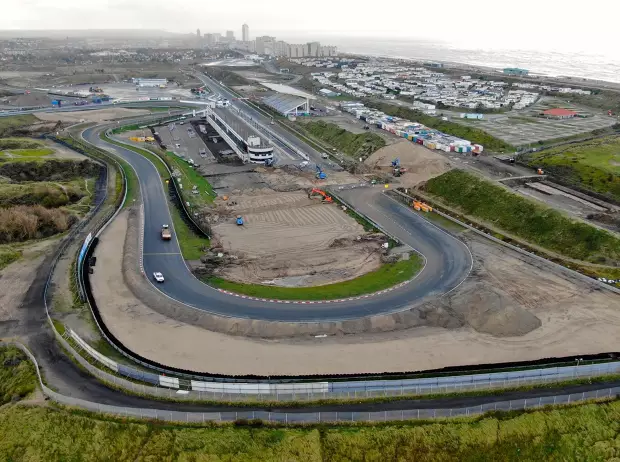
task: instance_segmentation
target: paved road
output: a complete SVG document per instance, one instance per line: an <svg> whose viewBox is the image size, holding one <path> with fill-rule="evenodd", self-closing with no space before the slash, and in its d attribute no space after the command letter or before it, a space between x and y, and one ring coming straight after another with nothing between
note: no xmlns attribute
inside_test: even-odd
<svg viewBox="0 0 620 462"><path fill-rule="evenodd" d="M263 129L271 132L291 146L297 151L299 151L309 156L310 160L316 163L324 163L320 153L277 124L271 125L271 117L256 109L243 100L237 99L237 95L233 94L228 88L222 85L216 80L206 76L200 72L196 72L195 76L202 81L204 85L208 87L212 93L221 95L231 101L233 106L239 109L252 118L252 120L263 126ZM275 144L279 145L277 140L273 140Z"/></svg>
<svg viewBox="0 0 620 462"><path fill-rule="evenodd" d="M156 271L161 271L166 278L165 283L157 285L158 289L168 296L195 308L218 315L274 321L311 322L344 320L404 310L432 295L442 294L456 287L468 274L471 267L471 254L465 245L390 198L380 193L379 189L363 188L341 192L345 199L379 222L404 242L423 254L426 259L426 266L413 282L382 295L361 299L318 304L281 303L244 299L225 294L201 282L192 275L185 263L176 240L162 241L160 237L161 226L165 223L172 225L169 209L166 205L166 194L157 170L150 161L132 151L100 141L97 134L99 129L93 128L85 131L83 137L91 143L113 152L128 161L136 171L140 182L144 207L144 233L143 262L145 274L149 277Z"/></svg>

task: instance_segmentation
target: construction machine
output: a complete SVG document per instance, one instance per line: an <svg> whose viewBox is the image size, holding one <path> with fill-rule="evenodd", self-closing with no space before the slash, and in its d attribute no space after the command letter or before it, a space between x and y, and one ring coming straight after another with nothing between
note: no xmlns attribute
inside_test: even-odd
<svg viewBox="0 0 620 462"><path fill-rule="evenodd" d="M332 197L328 195L325 191L322 190L317 188L313 188L308 194L308 198L311 199L316 196L321 196L322 198L322 202L325 203L333 203L333 201Z"/></svg>
<svg viewBox="0 0 620 462"><path fill-rule="evenodd" d="M320 165L317 164L316 167L316 171L315 178L318 179L323 180L327 178L327 176L322 170L320 166Z"/></svg>
<svg viewBox="0 0 620 462"><path fill-rule="evenodd" d="M391 162L393 170L393 175L396 177L400 177L403 173L407 172L407 169L400 166L400 162L399 158L396 158Z"/></svg>
<svg viewBox="0 0 620 462"><path fill-rule="evenodd" d="M420 201L414 200L412 204L412 206L416 211L420 211L429 212L433 210L432 207Z"/></svg>

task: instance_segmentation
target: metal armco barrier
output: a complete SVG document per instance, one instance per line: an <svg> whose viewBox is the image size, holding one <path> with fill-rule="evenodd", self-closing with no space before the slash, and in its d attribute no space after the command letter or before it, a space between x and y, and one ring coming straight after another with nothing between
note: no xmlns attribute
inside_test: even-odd
<svg viewBox="0 0 620 462"><path fill-rule="evenodd" d="M42 381L37 360L24 345L14 342L7 343L23 351L34 364L42 391L49 398L60 404L77 407L94 412L100 412L112 415L145 419L153 419L174 422L203 423L210 422L232 422L240 420L252 420L256 419L285 424L292 424L360 422L372 422L444 418L474 416L493 411L505 411L534 409L552 405L567 405L592 400L613 398L620 393L620 387L606 388L579 393L495 402L473 407L422 409L411 409L369 412L278 412L256 411L202 412L188 412L113 406L66 396L51 390ZM99 377L101 371L83 360L82 365L94 375ZM62 338L63 345L69 346Z"/></svg>
<svg viewBox="0 0 620 462"><path fill-rule="evenodd" d="M250 399L269 401L309 401L323 399L384 397L408 395L423 395L512 388L530 385L550 384L564 381L620 374L620 362L573 366L506 372L412 379L352 381L332 382L327 381L292 383L252 383L215 381L211 382L182 379L143 371L117 363L95 351L74 332L67 328L66 335L72 338L75 343L81 347L83 353L88 354L96 361L116 374L100 371L98 376L107 382L138 393L159 398L163 397L179 400L213 400L242 401ZM147 383L136 383L131 380L139 380Z"/></svg>
<svg viewBox="0 0 620 462"><path fill-rule="evenodd" d="M94 367L85 360L56 332L60 342L91 372L102 380L133 392L155 397L182 400L217 400L240 401L250 399L276 401L306 401L329 398L342 398L384 397L406 395L417 395L511 388L527 385L554 383L579 378L587 378L620 373L620 361L598 364L544 368L518 371L395 380L372 380L316 381L302 382L291 380L249 380L208 376L196 377L175 373L149 363L143 365L163 373L156 374L119 364L88 348L80 347L90 356L115 374ZM87 297L99 328L106 339L122 353L135 361L143 363L128 351L124 351L107 335L105 326L99 323L94 300ZM81 345L71 331L67 332L77 344ZM89 247L90 251L97 243L96 237ZM108 221L98 226L104 228Z"/></svg>

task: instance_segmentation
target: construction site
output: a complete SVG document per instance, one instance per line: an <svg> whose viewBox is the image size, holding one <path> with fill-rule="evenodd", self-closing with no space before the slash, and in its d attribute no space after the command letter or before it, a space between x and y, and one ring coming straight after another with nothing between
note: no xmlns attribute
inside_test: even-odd
<svg viewBox="0 0 620 462"><path fill-rule="evenodd" d="M216 201L218 211L222 211L212 225L216 247L221 247L227 254L235 257L230 264L220 269L220 275L229 280L291 287L324 285L351 279L378 268L381 264L383 252L381 245L388 241L383 235L366 233L361 225L348 215L321 189L314 188L308 192L304 190L280 192L265 188L253 192L245 191L229 196L224 196ZM236 221L236 217L243 217L242 227Z"/></svg>

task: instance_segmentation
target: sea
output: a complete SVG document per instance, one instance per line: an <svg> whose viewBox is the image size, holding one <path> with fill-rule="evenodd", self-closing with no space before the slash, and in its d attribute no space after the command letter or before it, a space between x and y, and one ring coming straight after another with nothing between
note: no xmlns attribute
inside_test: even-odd
<svg viewBox="0 0 620 462"><path fill-rule="evenodd" d="M339 50L354 54L400 58L417 60L446 62L501 69L508 67L526 68L533 74L561 77L570 77L620 83L620 49L616 47L584 49L574 49L568 46L561 49L553 49L538 47L522 48L472 45L462 41L440 41L405 39L357 38L332 37L330 43L338 46Z"/></svg>

